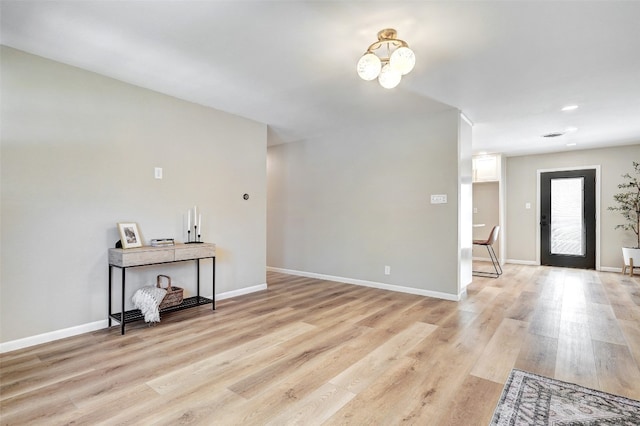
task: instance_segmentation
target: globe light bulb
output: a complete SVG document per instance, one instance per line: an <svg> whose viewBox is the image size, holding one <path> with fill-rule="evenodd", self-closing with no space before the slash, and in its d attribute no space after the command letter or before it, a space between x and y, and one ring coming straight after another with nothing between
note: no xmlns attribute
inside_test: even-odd
<svg viewBox="0 0 640 426"><path fill-rule="evenodd" d="M391 67L398 71L402 75L406 75L414 68L415 64L415 56L414 52L410 49L406 47L400 47L391 54L389 62Z"/></svg>
<svg viewBox="0 0 640 426"><path fill-rule="evenodd" d="M379 80L380 85L385 88L390 89L396 87L400 83L401 79L401 73L392 67L387 63L382 69L380 73Z"/></svg>
<svg viewBox="0 0 640 426"><path fill-rule="evenodd" d="M374 80L380 74L382 66L381 62L378 56L372 53L367 53L361 57L357 64L357 72L360 77L364 80L369 81Z"/></svg>

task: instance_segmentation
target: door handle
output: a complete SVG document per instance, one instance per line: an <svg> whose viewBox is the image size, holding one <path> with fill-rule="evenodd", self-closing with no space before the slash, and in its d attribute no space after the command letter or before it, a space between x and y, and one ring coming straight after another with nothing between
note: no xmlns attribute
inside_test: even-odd
<svg viewBox="0 0 640 426"><path fill-rule="evenodd" d="M549 224L545 221L543 221L539 223L541 224L539 225L543 226L547 226Z"/></svg>

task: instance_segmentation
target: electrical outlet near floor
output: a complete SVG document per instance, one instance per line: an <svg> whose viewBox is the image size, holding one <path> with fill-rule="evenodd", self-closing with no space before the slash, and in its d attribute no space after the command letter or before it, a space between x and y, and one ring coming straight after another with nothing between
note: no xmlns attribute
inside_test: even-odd
<svg viewBox="0 0 640 426"><path fill-rule="evenodd" d="M385 275L390 275L390 266L386 265L388 266L385 266L384 271Z"/></svg>

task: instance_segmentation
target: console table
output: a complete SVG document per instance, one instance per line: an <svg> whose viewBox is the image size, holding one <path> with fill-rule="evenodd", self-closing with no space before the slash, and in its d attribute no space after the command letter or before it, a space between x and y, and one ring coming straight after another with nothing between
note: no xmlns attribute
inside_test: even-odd
<svg viewBox="0 0 640 426"><path fill-rule="evenodd" d="M141 311L137 309L125 311L125 273L128 268L188 261L195 261L197 269L197 296L185 298L181 304L160 310L161 313L166 312L176 311L211 303L214 311L215 309L215 244L205 243L197 244L178 244L168 247L155 247L147 246L136 248L123 249L115 248L109 249L108 255L109 259L109 307L108 326L112 326L112 319L121 324L121 334L125 335L125 324L144 319ZM212 299L200 297L200 259L212 259ZM113 268L121 268L121 281L122 287L120 312L112 312L112 290Z"/></svg>

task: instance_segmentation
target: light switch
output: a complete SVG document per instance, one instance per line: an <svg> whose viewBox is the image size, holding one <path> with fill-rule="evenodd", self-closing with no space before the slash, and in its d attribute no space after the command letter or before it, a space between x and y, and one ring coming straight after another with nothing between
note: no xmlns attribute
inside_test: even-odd
<svg viewBox="0 0 640 426"><path fill-rule="evenodd" d="M154 172L155 179L162 179L163 177L163 169L160 167L155 167Z"/></svg>
<svg viewBox="0 0 640 426"><path fill-rule="evenodd" d="M445 194L432 194L431 197L431 204L440 204L447 203L447 195Z"/></svg>
<svg viewBox="0 0 640 426"><path fill-rule="evenodd" d="M531 203L527 202L525 205L526 210L527 209L531 209Z"/></svg>

